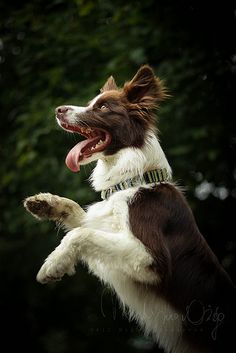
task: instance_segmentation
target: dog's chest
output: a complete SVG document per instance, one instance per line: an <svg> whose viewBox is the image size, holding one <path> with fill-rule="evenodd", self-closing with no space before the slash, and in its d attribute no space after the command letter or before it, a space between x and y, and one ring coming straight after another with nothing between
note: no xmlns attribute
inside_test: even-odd
<svg viewBox="0 0 236 353"><path fill-rule="evenodd" d="M88 262L90 270L104 282L114 289L124 307L128 308L130 317L138 321L146 333L153 335L155 340L159 342L161 346L165 348L167 352L171 352L173 347L177 347L174 352L185 352L182 348L180 337L181 336L182 324L179 314L164 300L152 293L147 286L139 286L132 277L127 275L120 270L111 267L93 259ZM119 191L106 201L99 202L89 207L83 226L103 231L115 237L117 233L123 233L125 237L133 237L129 225L129 200L133 198L138 189Z"/></svg>
<svg viewBox="0 0 236 353"><path fill-rule="evenodd" d="M91 228L96 229L110 233L114 233L128 231L129 227L128 201L134 194L135 194L136 190L129 191L131 190L126 190L118 192L113 195L107 200L94 204L88 208L85 220L84 218L83 226Z"/></svg>

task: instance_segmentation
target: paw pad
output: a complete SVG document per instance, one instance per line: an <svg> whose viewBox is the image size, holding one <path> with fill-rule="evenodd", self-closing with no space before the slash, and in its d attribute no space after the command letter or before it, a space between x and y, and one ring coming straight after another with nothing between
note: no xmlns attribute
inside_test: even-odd
<svg viewBox="0 0 236 353"><path fill-rule="evenodd" d="M50 218L52 215L53 211L52 206L49 205L47 201L43 200L39 200L35 199L35 200L26 199L25 203L24 204L27 210L31 212L33 214L39 217L46 217Z"/></svg>

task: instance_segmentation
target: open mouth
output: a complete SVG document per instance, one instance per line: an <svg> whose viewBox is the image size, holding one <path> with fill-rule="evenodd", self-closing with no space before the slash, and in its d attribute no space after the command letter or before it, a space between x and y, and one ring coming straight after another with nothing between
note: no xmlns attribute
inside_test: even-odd
<svg viewBox="0 0 236 353"><path fill-rule="evenodd" d="M111 135L106 131L102 129L98 128L94 128L70 125L64 122L60 122L61 127L65 130L70 132L74 132L86 137L86 139L80 142L73 147L69 152L66 158L65 162L67 166L71 171L76 172L80 171L80 164L93 155L93 154L104 151L111 142Z"/></svg>

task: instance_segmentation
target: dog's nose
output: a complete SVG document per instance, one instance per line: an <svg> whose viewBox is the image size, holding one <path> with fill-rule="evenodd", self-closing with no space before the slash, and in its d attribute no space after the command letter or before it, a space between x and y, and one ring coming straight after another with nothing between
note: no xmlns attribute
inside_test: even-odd
<svg viewBox="0 0 236 353"><path fill-rule="evenodd" d="M70 109L68 107L64 106L60 106L56 108L55 113L58 114L64 114Z"/></svg>

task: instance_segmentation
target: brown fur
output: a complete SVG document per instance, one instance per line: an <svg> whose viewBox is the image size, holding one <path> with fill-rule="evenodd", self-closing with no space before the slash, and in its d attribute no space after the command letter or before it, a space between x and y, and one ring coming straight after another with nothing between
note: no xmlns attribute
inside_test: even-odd
<svg viewBox="0 0 236 353"><path fill-rule="evenodd" d="M104 85L100 90L102 92L113 90L117 90L118 88L114 79L113 76L110 76Z"/></svg>
<svg viewBox="0 0 236 353"><path fill-rule="evenodd" d="M140 189L129 206L129 219L132 232L147 248L155 260L154 269L162 278L162 284L152 288L158 296L162 296L182 314L186 340L203 352L225 352L225 349L234 338L232 332L235 309L235 287L202 236L196 224L192 213L183 195L173 185L163 184L151 189ZM202 314L202 310L208 310L200 325L193 324ZM223 314L218 318L225 317L216 329L217 314ZM216 333L216 339L213 338Z"/></svg>
<svg viewBox="0 0 236 353"><path fill-rule="evenodd" d="M111 155L126 147L134 147L141 148L144 143L145 134L151 125L154 130L155 118L154 113L158 106L159 102L163 100L167 95L160 80L154 74L152 69L147 64L139 69L137 73L131 81L126 83L122 89L118 89L112 75L107 81L101 90L104 93L92 108L84 114L79 116L80 123L78 124L103 129L110 133L112 137L112 141L104 153L106 155ZM106 109L101 109L105 105Z"/></svg>

